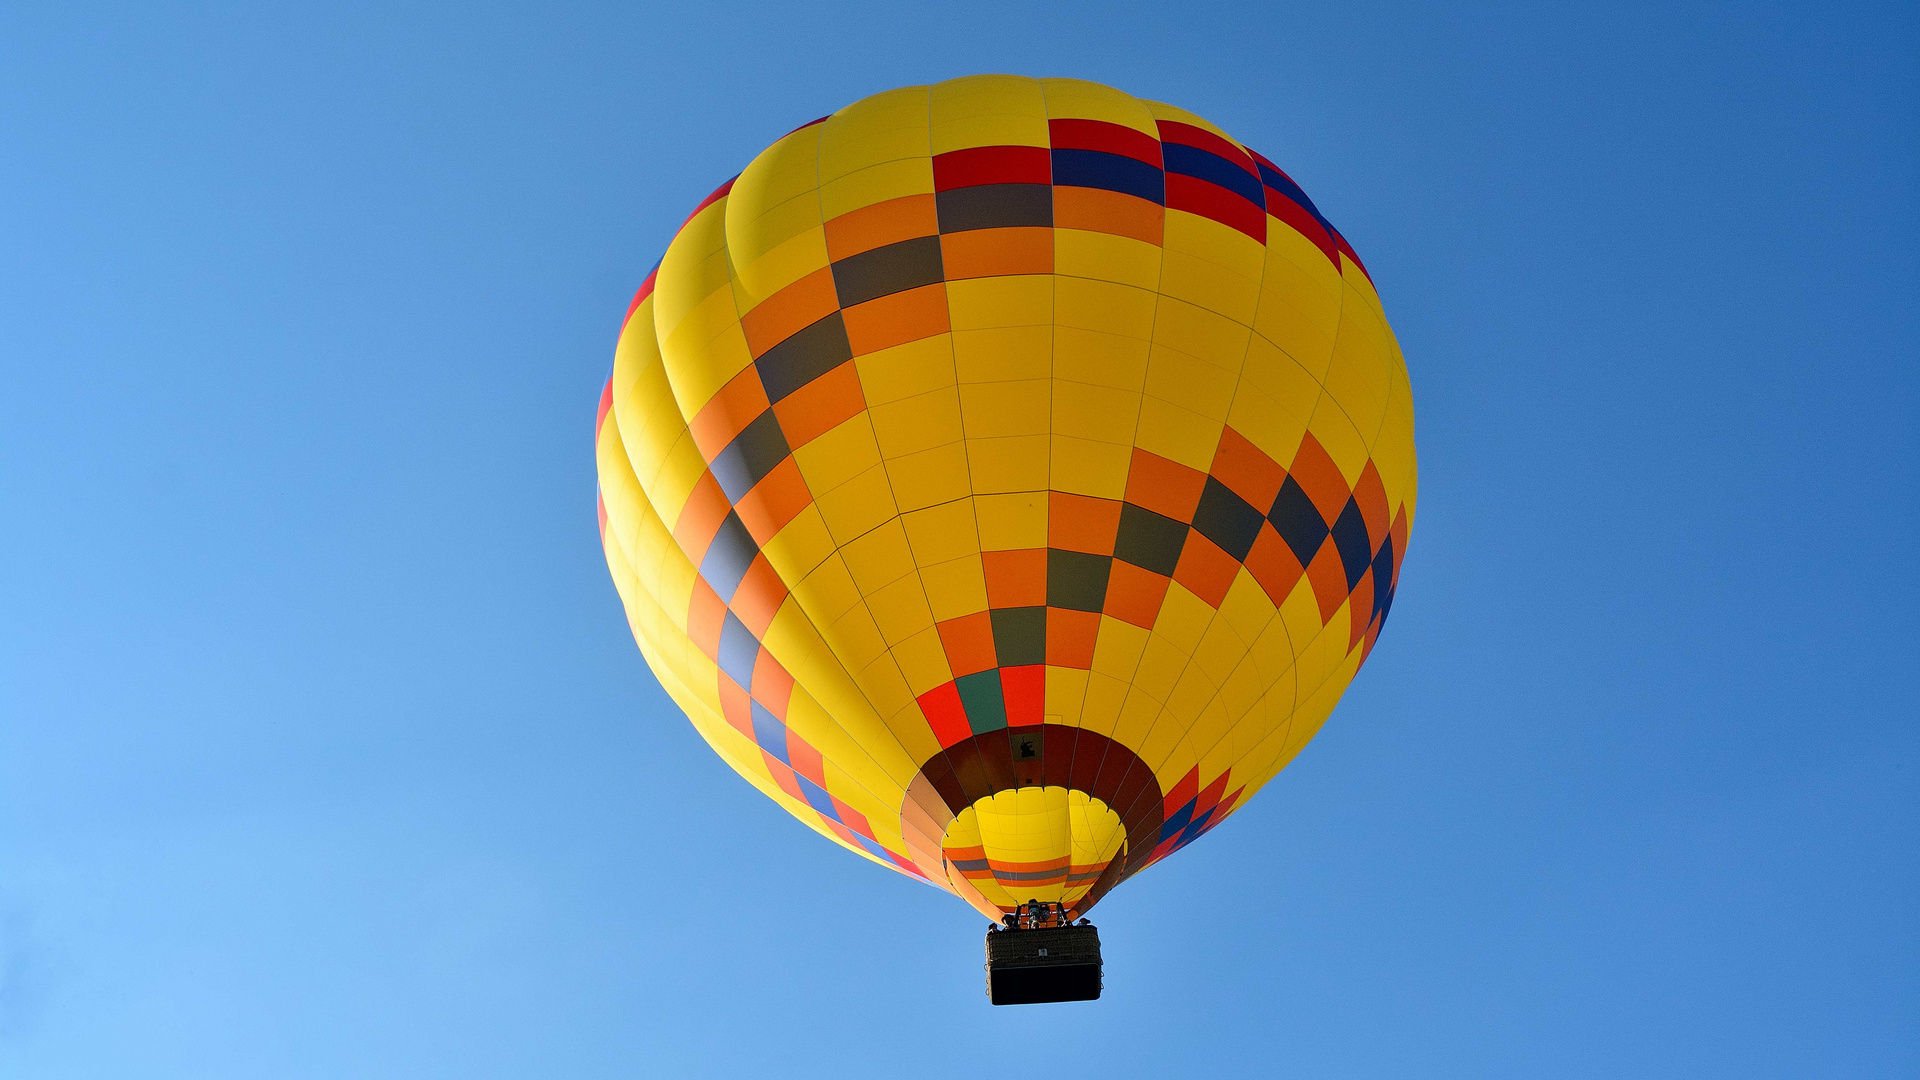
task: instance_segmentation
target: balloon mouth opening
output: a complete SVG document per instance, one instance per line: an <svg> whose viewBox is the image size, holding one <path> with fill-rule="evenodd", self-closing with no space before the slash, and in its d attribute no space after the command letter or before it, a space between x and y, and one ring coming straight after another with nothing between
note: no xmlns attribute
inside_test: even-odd
<svg viewBox="0 0 1920 1080"><path fill-rule="evenodd" d="M1035 897L1065 902L1075 918L1085 914L1110 889L1145 865L1161 840L1165 795L1153 770L1122 742L1084 728L1045 723L984 731L952 743L924 763L906 791L901 814L902 831L922 871L995 921L1014 905ZM1039 811L1048 822L1045 840L1019 819L1022 807Z"/></svg>
<svg viewBox="0 0 1920 1080"><path fill-rule="evenodd" d="M1126 836L1122 818L1109 805L1085 792L1061 786L1026 786L998 792L979 799L956 815L942 838L942 854L949 879L961 878L987 902L1004 913L1034 899L1048 904L1075 905L1091 890L1110 864L1125 852Z"/></svg>

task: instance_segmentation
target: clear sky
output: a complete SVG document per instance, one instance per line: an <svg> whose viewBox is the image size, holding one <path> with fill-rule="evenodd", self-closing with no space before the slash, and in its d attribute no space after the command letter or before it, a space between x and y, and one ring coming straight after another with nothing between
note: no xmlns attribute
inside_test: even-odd
<svg viewBox="0 0 1920 1080"><path fill-rule="evenodd" d="M0 1076L30 1078L582 1078L652 1076L1892 1077L1920 1072L1920 710L1915 710L1920 118L1916 6L1224 4L984 4L572 6L11 3L0 10ZM1412 369L1422 470L1420 513L1387 632L1326 730L1246 811L1100 905L1108 990L1098 1004L993 1010L982 997L981 917L955 899L846 855L803 828L723 766L653 682L630 638L595 536L591 426L621 313L691 206L782 132L874 91L985 70L1087 77L1205 114L1291 171L1368 261Z"/></svg>

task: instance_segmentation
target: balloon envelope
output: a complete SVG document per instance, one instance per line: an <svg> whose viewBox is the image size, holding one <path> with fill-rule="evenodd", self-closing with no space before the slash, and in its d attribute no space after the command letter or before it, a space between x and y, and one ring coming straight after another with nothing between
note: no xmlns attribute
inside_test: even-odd
<svg viewBox="0 0 1920 1080"><path fill-rule="evenodd" d="M1415 504L1416 468L1408 373L1371 281L1348 243L1283 171L1199 116L1086 81L985 76L880 93L784 136L695 209L633 301L600 408L597 443L603 546L637 641L652 671L717 753L755 787L813 829L857 854L955 893L992 918L1029 899L1063 903L1077 917L1115 885L1212 829L1249 799L1311 740L1372 648L1393 600Z"/></svg>

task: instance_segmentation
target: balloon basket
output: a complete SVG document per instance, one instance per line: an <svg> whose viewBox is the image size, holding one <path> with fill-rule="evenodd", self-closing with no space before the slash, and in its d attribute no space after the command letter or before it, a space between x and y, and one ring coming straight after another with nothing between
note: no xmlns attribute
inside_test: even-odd
<svg viewBox="0 0 1920 1080"><path fill-rule="evenodd" d="M1097 927L1087 924L1078 925L990 930L986 936L987 995L994 1006L1097 1000L1103 988L1103 971Z"/></svg>

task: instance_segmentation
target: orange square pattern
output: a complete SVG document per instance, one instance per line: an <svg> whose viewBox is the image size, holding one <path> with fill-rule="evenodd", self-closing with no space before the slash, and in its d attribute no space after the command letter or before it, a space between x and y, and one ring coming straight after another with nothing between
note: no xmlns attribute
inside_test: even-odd
<svg viewBox="0 0 1920 1080"><path fill-rule="evenodd" d="M1242 564L1197 531L1190 531L1176 568L1173 578L1212 607L1219 608Z"/></svg>
<svg viewBox="0 0 1920 1080"><path fill-rule="evenodd" d="M765 412L769 402L757 369L750 365L733 378L704 405L689 424L689 430L704 459L710 462L747 426Z"/></svg>
<svg viewBox="0 0 1920 1080"><path fill-rule="evenodd" d="M1205 475L1193 469L1135 447L1133 453L1124 500L1177 521L1188 522L1192 520L1204 487Z"/></svg>
<svg viewBox="0 0 1920 1080"><path fill-rule="evenodd" d="M899 241L938 234L938 224L935 196L929 193L898 198L877 203L843 214L827 222L824 230L830 260L836 261Z"/></svg>
<svg viewBox="0 0 1920 1080"><path fill-rule="evenodd" d="M1162 246L1164 230L1164 210L1159 204L1133 196L1107 190L1081 187L1054 187L1054 223L1056 228L1098 232L1128 237L1158 246Z"/></svg>
<svg viewBox="0 0 1920 1080"><path fill-rule="evenodd" d="M1048 543L1051 548L1101 555L1113 554L1121 511L1121 503L1117 501L1055 491L1049 493L1048 522Z"/></svg>
<svg viewBox="0 0 1920 1080"><path fill-rule="evenodd" d="M673 536L676 543L696 566L703 560L714 537L731 509L729 502L711 471L704 471L691 492L673 528Z"/></svg>
<svg viewBox="0 0 1920 1080"><path fill-rule="evenodd" d="M1229 426L1225 427L1210 470L1210 474L1257 509L1264 511L1273 504L1287 473L1282 467Z"/></svg>
<svg viewBox="0 0 1920 1080"><path fill-rule="evenodd" d="M952 675L956 678L995 667L997 662L989 612L983 611L936 624Z"/></svg>
<svg viewBox="0 0 1920 1080"><path fill-rule="evenodd" d="M843 316L853 356L862 356L898 345L947 333L950 329L945 283L936 283L886 296L844 309Z"/></svg>
<svg viewBox="0 0 1920 1080"><path fill-rule="evenodd" d="M740 322L751 353L756 359L794 333L829 315L840 307L830 265L811 273L788 285L756 305L742 316Z"/></svg>
<svg viewBox="0 0 1920 1080"><path fill-rule="evenodd" d="M746 690L740 687L730 678L722 677L719 681L719 694L722 715L730 724L750 740L754 738L750 701Z"/></svg>
<svg viewBox="0 0 1920 1080"><path fill-rule="evenodd" d="M1346 600L1348 593L1344 570L1335 545L1330 542L1322 545L1307 568L1306 575L1311 583L1317 600L1322 624L1330 622L1342 602Z"/></svg>
<svg viewBox="0 0 1920 1080"><path fill-rule="evenodd" d="M865 410L866 406L855 363L848 361L809 382L775 404L773 408L789 447L796 450L828 431Z"/></svg>
<svg viewBox="0 0 1920 1080"><path fill-rule="evenodd" d="M771 566L762 552L755 556L733 597L730 606L741 621L757 638L763 635L788 595L788 588Z"/></svg>
<svg viewBox="0 0 1920 1080"><path fill-rule="evenodd" d="M1388 503L1383 483L1373 462L1369 458L1354 488L1353 497L1361 512L1370 537L1377 546L1379 539L1388 536L1390 529Z"/></svg>
<svg viewBox="0 0 1920 1080"><path fill-rule="evenodd" d="M1142 628L1150 629L1156 620L1170 582L1167 577L1116 559L1112 564L1104 605L1105 614Z"/></svg>
<svg viewBox="0 0 1920 1080"><path fill-rule="evenodd" d="M743 496L735 507L741 521L757 544L764 545L812 502L812 496L793 457L787 456Z"/></svg>
<svg viewBox="0 0 1920 1080"><path fill-rule="evenodd" d="M826 784L824 762L820 751L809 744L789 728L786 735L788 761L793 770L823 788Z"/></svg>
<svg viewBox="0 0 1920 1080"><path fill-rule="evenodd" d="M1055 608L1050 608L1046 614L1046 662L1048 666L1082 669L1091 669L1101 613Z"/></svg>
<svg viewBox="0 0 1920 1080"><path fill-rule="evenodd" d="M757 659L752 678L751 696L784 722L795 684L793 676L775 659L763 649Z"/></svg>
<svg viewBox="0 0 1920 1080"><path fill-rule="evenodd" d="M1280 537L1270 524L1263 524L1244 564L1277 608L1283 603L1304 572L1292 550Z"/></svg>
<svg viewBox="0 0 1920 1080"><path fill-rule="evenodd" d="M1304 436L1288 472L1307 495L1329 524L1337 520L1349 495L1347 484L1337 465L1313 435L1309 433Z"/></svg>
<svg viewBox="0 0 1920 1080"><path fill-rule="evenodd" d="M727 608L717 593L704 579L695 578L689 605L688 636L709 658L718 658L719 644Z"/></svg>
<svg viewBox="0 0 1920 1080"><path fill-rule="evenodd" d="M981 277L1010 275L1051 274L1054 270L1054 254L1052 229L1043 227L1021 227L972 230L941 235L941 246L946 279L950 281Z"/></svg>
<svg viewBox="0 0 1920 1080"><path fill-rule="evenodd" d="M983 552L982 557L989 607L996 608L1039 606L1046 604L1047 582L1047 551L1043 548Z"/></svg>

